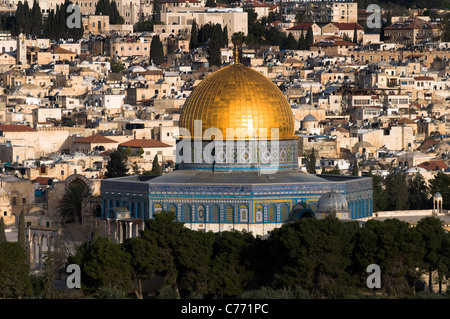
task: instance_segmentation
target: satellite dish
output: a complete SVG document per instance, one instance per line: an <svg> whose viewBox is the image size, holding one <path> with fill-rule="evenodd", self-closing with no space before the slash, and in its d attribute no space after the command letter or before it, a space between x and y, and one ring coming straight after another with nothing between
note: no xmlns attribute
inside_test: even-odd
<svg viewBox="0 0 450 319"><path fill-rule="evenodd" d="M360 152L356 152L355 155L356 158L360 158L361 157L361 153Z"/></svg>

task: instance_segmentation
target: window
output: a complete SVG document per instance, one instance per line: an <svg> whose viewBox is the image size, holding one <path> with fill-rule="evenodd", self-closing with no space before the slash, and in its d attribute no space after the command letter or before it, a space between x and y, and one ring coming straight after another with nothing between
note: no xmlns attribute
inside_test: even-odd
<svg viewBox="0 0 450 319"><path fill-rule="evenodd" d="M204 222L205 218L205 207L203 205L199 205L199 206L197 210L197 221L202 222Z"/></svg>
<svg viewBox="0 0 450 319"><path fill-rule="evenodd" d="M228 222L233 222L233 216L234 210L232 205L227 205L226 208L226 212L225 221Z"/></svg>
<svg viewBox="0 0 450 319"><path fill-rule="evenodd" d="M182 207L182 221L185 222L191 222L191 209L190 205L186 204L185 203Z"/></svg>
<svg viewBox="0 0 450 319"><path fill-rule="evenodd" d="M22 203L25 204L26 204L26 198L24 198L26 197L22 198Z"/></svg>
<svg viewBox="0 0 450 319"><path fill-rule="evenodd" d="M268 222L275 222L276 220L276 209L275 205L270 205L268 211Z"/></svg>
<svg viewBox="0 0 450 319"><path fill-rule="evenodd" d="M12 205L17 205L17 197L12 197Z"/></svg>
<svg viewBox="0 0 450 319"><path fill-rule="evenodd" d="M248 220L248 209L246 205L242 205L239 207L240 221L243 222L247 222Z"/></svg>
<svg viewBox="0 0 450 319"><path fill-rule="evenodd" d="M263 220L263 209L262 205L258 205L256 208L256 222L262 222Z"/></svg>
<svg viewBox="0 0 450 319"><path fill-rule="evenodd" d="M157 212L162 211L162 205L158 203L154 205L154 212Z"/></svg>
<svg viewBox="0 0 450 319"><path fill-rule="evenodd" d="M288 217L288 212L289 210L288 205L283 205L281 209L281 220L282 222L287 221Z"/></svg>
<svg viewBox="0 0 450 319"><path fill-rule="evenodd" d="M212 205L210 209L210 218L209 216L210 222L217 222L219 221L220 209L218 205Z"/></svg>
<svg viewBox="0 0 450 319"><path fill-rule="evenodd" d="M169 207L169 212L176 213L177 213L177 206L173 204L172 203Z"/></svg>

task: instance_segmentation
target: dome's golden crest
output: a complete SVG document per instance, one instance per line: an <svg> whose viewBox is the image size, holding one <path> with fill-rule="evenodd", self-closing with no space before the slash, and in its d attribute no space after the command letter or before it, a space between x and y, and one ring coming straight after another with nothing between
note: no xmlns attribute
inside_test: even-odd
<svg viewBox="0 0 450 319"><path fill-rule="evenodd" d="M260 129L267 130L267 138L271 139L271 128L278 128L278 138L282 140L295 138L293 115L289 103L283 94L273 82L258 72L240 64L234 64L223 68L206 77L193 91L185 102L180 119L179 126L187 129L193 138L202 138L194 134L194 120L202 120L201 134L208 128L216 128L222 131L223 139L248 139L248 136L242 136L238 134L233 137L227 137L227 128L233 129L238 133L239 129L248 130L253 130L253 137L259 137Z"/></svg>

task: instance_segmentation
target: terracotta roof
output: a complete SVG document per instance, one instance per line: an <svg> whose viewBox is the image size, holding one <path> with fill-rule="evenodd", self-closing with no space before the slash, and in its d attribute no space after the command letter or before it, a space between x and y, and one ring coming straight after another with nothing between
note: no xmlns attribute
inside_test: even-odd
<svg viewBox="0 0 450 319"><path fill-rule="evenodd" d="M434 80L434 78L427 76L421 76L417 77L414 77L414 80L419 81L430 80Z"/></svg>
<svg viewBox="0 0 450 319"><path fill-rule="evenodd" d="M34 181L42 185L48 185L48 181L51 180L56 179L53 177L37 177Z"/></svg>
<svg viewBox="0 0 450 319"><path fill-rule="evenodd" d="M59 47L55 47L53 51L54 54L72 54L76 55L76 53L66 49Z"/></svg>
<svg viewBox="0 0 450 319"><path fill-rule="evenodd" d="M79 139L74 141L76 143L119 143L116 141L100 135L93 135L91 136Z"/></svg>
<svg viewBox="0 0 450 319"><path fill-rule="evenodd" d="M364 30L364 28L360 25L357 23L331 23L339 29L342 30L354 30L356 25L357 30Z"/></svg>
<svg viewBox="0 0 450 319"><path fill-rule="evenodd" d="M142 148L152 148L167 147L171 147L171 145L152 139L134 139L120 144L118 145L123 147Z"/></svg>
<svg viewBox="0 0 450 319"><path fill-rule="evenodd" d="M446 165L444 161L440 160L436 161L427 161L417 165L419 167L421 167L429 171L441 170L444 169L444 170L448 169L448 165Z"/></svg>
<svg viewBox="0 0 450 319"><path fill-rule="evenodd" d="M0 130L4 132L35 132L36 130L28 126L24 125L18 125L2 124L4 125L0 125Z"/></svg>

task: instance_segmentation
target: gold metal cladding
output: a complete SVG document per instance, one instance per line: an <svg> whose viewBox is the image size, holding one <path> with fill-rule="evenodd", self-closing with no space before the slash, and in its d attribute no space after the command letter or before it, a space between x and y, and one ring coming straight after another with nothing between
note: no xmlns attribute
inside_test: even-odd
<svg viewBox="0 0 450 319"><path fill-rule="evenodd" d="M179 126L187 129L193 139L202 139L204 131L210 128L217 128L222 132L224 140L232 139L236 140L249 139L247 135L238 132L255 132L253 138L259 138L261 130L268 132L260 137L268 140L275 139L285 140L297 138L294 134L294 120L290 106L284 95L273 82L258 72L240 64L233 64L219 70L208 76L196 87L186 100L180 118ZM201 136L193 130L195 120L200 120L202 125ZM235 130L234 136L227 136L227 128ZM271 128L278 128L278 136L272 136Z"/></svg>

